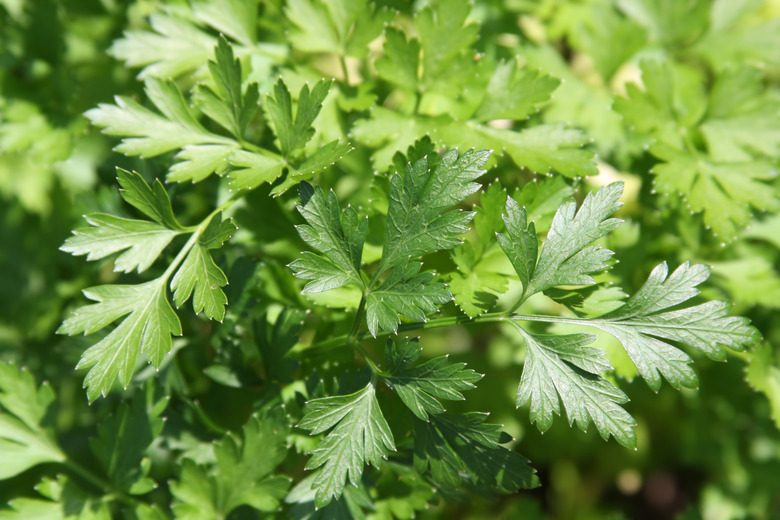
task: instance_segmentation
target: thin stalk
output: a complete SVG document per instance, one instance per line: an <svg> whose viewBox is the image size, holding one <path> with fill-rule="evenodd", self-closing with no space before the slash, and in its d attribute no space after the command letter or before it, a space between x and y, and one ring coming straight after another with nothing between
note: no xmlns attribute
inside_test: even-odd
<svg viewBox="0 0 780 520"><path fill-rule="evenodd" d="M70 459L66 459L63 464L66 468L99 490L104 494L104 498L114 498L118 501L126 505L133 506L144 502L115 489L112 485L91 471Z"/></svg>
<svg viewBox="0 0 780 520"><path fill-rule="evenodd" d="M195 229L187 242L174 259L160 278L160 280L167 281L173 274L184 260L186 256L195 245L213 218L219 213L230 207L241 195L241 193L237 193L230 198L209 214Z"/></svg>
<svg viewBox="0 0 780 520"><path fill-rule="evenodd" d="M348 86L352 85L351 84L348 66L346 60L346 56L342 53L339 58L340 58L340 62L343 73L344 79L344 83Z"/></svg>

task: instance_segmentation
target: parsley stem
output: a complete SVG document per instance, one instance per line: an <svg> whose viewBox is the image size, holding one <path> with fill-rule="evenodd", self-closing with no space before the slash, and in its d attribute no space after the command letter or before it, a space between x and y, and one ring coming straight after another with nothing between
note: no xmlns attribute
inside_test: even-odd
<svg viewBox="0 0 780 520"><path fill-rule="evenodd" d="M343 71L344 83L349 87L351 83L349 73L348 65L346 61L346 57L343 53L339 57L341 66Z"/></svg>
<svg viewBox="0 0 780 520"><path fill-rule="evenodd" d="M228 208L244 193L239 191L214 210L194 228L192 234L185 245L179 252L159 279L167 282L167 281L173 274L184 260L186 256L195 245L214 217Z"/></svg>
<svg viewBox="0 0 780 520"><path fill-rule="evenodd" d="M65 467L80 478L101 491L108 498L114 498L118 501L130 506L134 507L143 501L126 494L116 489L109 483L88 469L68 458L64 463Z"/></svg>

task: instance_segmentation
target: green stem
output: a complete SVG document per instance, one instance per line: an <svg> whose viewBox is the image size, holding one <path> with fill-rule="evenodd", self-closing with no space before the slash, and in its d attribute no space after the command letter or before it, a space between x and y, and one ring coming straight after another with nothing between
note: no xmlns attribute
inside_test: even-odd
<svg viewBox="0 0 780 520"><path fill-rule="evenodd" d="M340 58L340 63L343 71L344 79L344 83L348 86L352 85L351 84L348 66L346 60L346 56L342 53L339 58Z"/></svg>
<svg viewBox="0 0 780 520"><path fill-rule="evenodd" d="M137 506L141 501L116 489L110 484L91 471L77 463L69 459L63 463L66 468L79 477L101 491L104 495L104 497L109 499L114 498L118 501L126 505L133 507Z"/></svg>
<svg viewBox="0 0 780 520"><path fill-rule="evenodd" d="M187 242L174 259L163 274L159 279L166 282L173 274L184 260L186 256L195 245L213 218L218 214L230 207L239 197L243 195L243 192L238 192L210 213L192 232L192 234Z"/></svg>

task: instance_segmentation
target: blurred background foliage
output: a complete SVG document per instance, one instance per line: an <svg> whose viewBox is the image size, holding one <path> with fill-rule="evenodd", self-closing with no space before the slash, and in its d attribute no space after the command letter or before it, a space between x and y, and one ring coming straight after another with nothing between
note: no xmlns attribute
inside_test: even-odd
<svg viewBox="0 0 780 520"><path fill-rule="evenodd" d="M734 301L734 312L750 317L766 338L754 351L730 355L727 364L695 357L701 388L678 393L666 385L655 395L603 339L638 424L639 449L635 452L572 429L559 419L543 437L512 404L523 357L512 337L499 327L471 326L424 333L425 356L450 353L487 376L469 396L468 410L489 410L517 440L516 446L540 472L542 488L498 499L486 496L459 505L433 501L420 518L682 518L687 519L780 518L780 232L780 179L780 3L775 0L580 0L475 0L468 17L479 25L479 36L469 51L473 63L514 60L564 81L530 123L559 123L586 131L599 175L565 180L578 194L620 178L626 182L624 226L607 240L621 262L599 279L633 293L656 263L704 262L714 267L704 296ZM149 0L0 0L0 359L29 367L37 381L48 380L59 396L55 428L63 449L89 461L87 438L124 397L119 392L88 407L75 364L88 342L53 334L84 288L117 279L108 262L92 265L57 250L87 211L123 212L115 182L115 167L137 170L148 179L164 177L174 154L148 159L127 157L111 151L118 141L92 128L82 113L120 94L145 102L139 75L173 77L185 89L202 80L220 24L207 22L218 2L161 2ZM294 194L272 201L262 189L249 195L235 215L240 230L220 261L230 278L228 316L221 326L192 317L184 321L185 335L175 344L176 362L159 375L159 385L182 398L170 406L170 433L186 449L242 425L261 400L274 400L245 331L254 327L264 331L284 307L303 309L329 302L306 300L285 266L301 248L292 231ZM411 109L407 95L375 72L382 48L381 40L337 54L319 47L279 0L236 2L255 9L248 34L229 33L251 77L266 93L280 73L295 93L304 80L326 76L338 79L317 124L322 141L349 137L357 149L318 180L366 207L377 192L374 171L384 143L372 142L359 132L375 103L402 116ZM185 223L209 212L222 185L217 177L195 185L168 185L178 217ZM740 178L705 186L681 180L689 169L705 165L735 169L760 163L775 175ZM546 178L499 156L489 174L511 187ZM48 470L44 464L0 485L0 504L14 497L33 495L32 488ZM398 27L410 27L412 14L427 2L381 1ZM341 327L344 311L319 309L314 334L321 337ZM337 367L342 352L309 353L296 369L303 373L325 356ZM443 98L468 86L466 70L438 95ZM196 440L180 433L193 423L209 433ZM416 109L434 119L440 99L427 99L431 105ZM171 477L170 461L154 469L158 481ZM384 503L373 516L387 518L392 507ZM170 498L160 489L153 500L163 504ZM140 373L139 386L152 374Z"/></svg>

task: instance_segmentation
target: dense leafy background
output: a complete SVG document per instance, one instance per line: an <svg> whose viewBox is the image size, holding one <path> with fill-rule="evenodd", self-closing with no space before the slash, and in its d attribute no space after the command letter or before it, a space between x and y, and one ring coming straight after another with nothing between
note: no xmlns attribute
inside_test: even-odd
<svg viewBox="0 0 780 520"><path fill-rule="evenodd" d="M77 518L253 518L263 514L294 517L451 518L772 518L780 516L780 325L780 240L780 4L770 0L479 1L470 3L345 2L313 0L207 2L2 0L0 6L0 394L0 514L0 518ZM544 237L560 203L617 180L624 181L622 226L597 242L621 260L596 278L604 289L597 292L545 291L586 318L614 310L661 262L709 264L713 273L698 300L734 301L733 313L750 317L765 339L747 352L724 354L725 364L688 349L696 374L649 389L617 342L600 333L598 346L606 350L636 426L636 452L556 420L542 436L543 413L513 406L527 353L516 329L494 323L459 324L423 331L420 346L401 337L362 342L370 355L392 368L376 396L352 350L327 340L349 332L361 285L360 260L399 274L384 292L415 296L417 304L369 302L368 330L381 333L445 301L445 280L456 300L441 307L444 317L474 316L517 299L523 270L504 262L494 232L521 241L528 228L501 220L508 191ZM449 232L404 244L395 257L380 260L385 216L394 220L393 193L409 198L391 174L404 169L408 155L438 161L434 147L493 149L479 193L468 186L472 178L428 201L424 222L435 222L442 199L476 213L464 246L451 239L463 223L449 222ZM340 486L303 470L336 463L337 434L360 412L368 416L383 442L362 448L371 467L344 467L344 478L365 483L316 513L313 503ZM530 458L542 487L498 496L483 489L513 491L532 478L523 472L498 479L467 457L448 434L467 425L480 441L479 455ZM318 185L323 191L300 192L342 220L345 256L329 250L303 210L296 211L299 180ZM156 315L157 336L132 326L148 309L129 306L140 289L167 300L165 284L171 284L170 307ZM129 328L143 348L105 381L101 362ZM579 344L570 324L530 324L535 352L566 348L543 334L555 332ZM413 451L404 431L440 439L407 460L381 459L394 449ZM524 303L523 313L562 314L562 305L540 296ZM406 258L448 248L425 258L425 269L443 273L444 280L425 279ZM190 235L196 238L178 273L167 270ZM326 427L317 417L332 408L348 410ZM324 259L328 259L328 292L317 291ZM123 235L97 253L90 240ZM420 372L445 381L434 387L417 384ZM156 236L156 249L136 240L143 233ZM378 398L390 429L371 410ZM237 190L253 188L223 214ZM330 433L319 447L309 432ZM506 444L496 422L516 440ZM119 317L121 326L99 330ZM390 401L388 387L403 399Z"/></svg>

